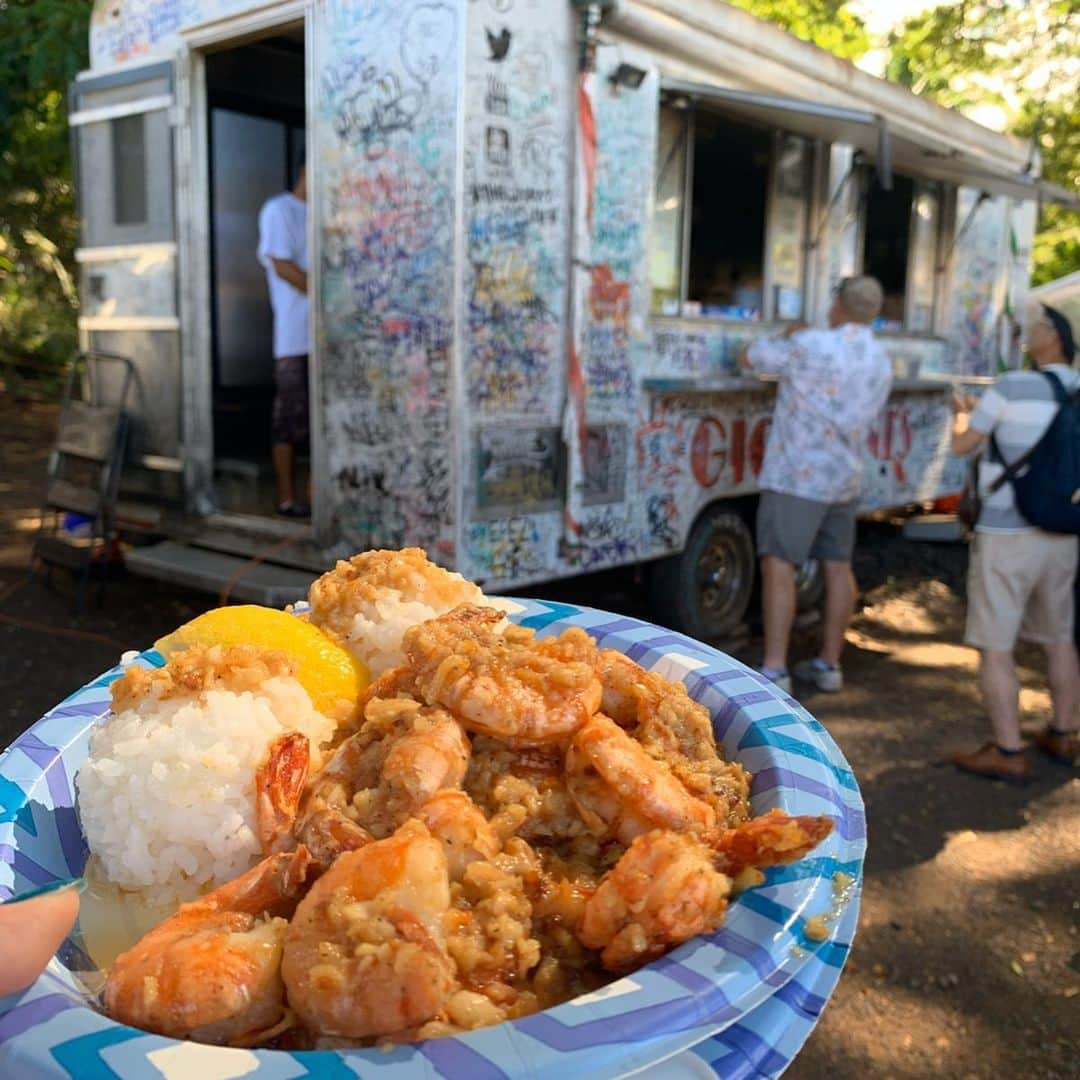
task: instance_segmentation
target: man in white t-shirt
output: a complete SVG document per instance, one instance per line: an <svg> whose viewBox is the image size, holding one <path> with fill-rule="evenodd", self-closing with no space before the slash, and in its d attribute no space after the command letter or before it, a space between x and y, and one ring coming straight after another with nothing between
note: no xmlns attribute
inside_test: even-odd
<svg viewBox="0 0 1080 1080"><path fill-rule="evenodd" d="M759 672L784 690L791 691L786 655L796 608L796 570L811 557L821 561L827 590L820 655L795 665L795 677L831 693L842 689L840 657L857 594L852 565L858 500L863 478L867 432L887 401L892 381L892 365L870 328L882 305L882 287L872 276L845 277L837 289L828 315L829 329L791 327L784 337L756 339L738 360L742 368L780 379L759 485L761 489L757 519L757 547L761 565L765 654Z"/></svg>
<svg viewBox="0 0 1080 1080"><path fill-rule="evenodd" d="M310 516L310 506L296 498L293 473L296 448L307 445L309 436L308 365L308 302L307 287L308 255L307 243L306 166L302 165L292 192L284 192L268 200L260 211L258 258L266 270L273 316L273 343L276 391L272 421L273 462L276 476L279 514L286 517L304 518Z"/></svg>

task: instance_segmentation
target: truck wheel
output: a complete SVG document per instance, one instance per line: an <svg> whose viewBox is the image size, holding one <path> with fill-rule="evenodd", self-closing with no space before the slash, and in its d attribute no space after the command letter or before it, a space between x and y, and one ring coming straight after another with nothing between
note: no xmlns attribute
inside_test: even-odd
<svg viewBox="0 0 1080 1080"><path fill-rule="evenodd" d="M796 603L797 611L802 612L809 611L820 607L824 596L824 577L820 562L816 559L810 558L798 570L796 576Z"/></svg>
<svg viewBox="0 0 1080 1080"><path fill-rule="evenodd" d="M700 640L713 640L730 635L740 626L747 610L754 584L756 561L752 535L742 515L720 503L705 510L692 527L684 550L680 554L655 562L650 577L651 599L658 618L674 628Z"/></svg>

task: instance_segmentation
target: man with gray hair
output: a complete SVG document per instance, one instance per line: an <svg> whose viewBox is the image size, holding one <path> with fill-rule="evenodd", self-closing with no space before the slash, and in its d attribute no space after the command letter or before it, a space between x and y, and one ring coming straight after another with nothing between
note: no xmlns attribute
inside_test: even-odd
<svg viewBox="0 0 1080 1080"><path fill-rule="evenodd" d="M791 689L786 656L796 607L796 572L810 557L820 560L827 594L820 655L795 666L794 675L825 691L836 692L843 686L840 659L846 630L854 610L856 587L851 565L855 538L856 509L862 482L864 451L870 426L886 404L892 381L891 363L870 329L882 306L882 286L870 276L843 279L836 290L825 330L792 326L781 337L757 339L739 358L740 366L759 374L779 377L779 386L759 484L761 491L757 522L757 546L761 564L765 652L760 672L784 690Z"/></svg>

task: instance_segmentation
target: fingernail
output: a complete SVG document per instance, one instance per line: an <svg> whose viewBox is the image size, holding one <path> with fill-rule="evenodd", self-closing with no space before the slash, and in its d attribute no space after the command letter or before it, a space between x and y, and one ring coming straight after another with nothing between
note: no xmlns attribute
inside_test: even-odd
<svg viewBox="0 0 1080 1080"><path fill-rule="evenodd" d="M32 889L24 891L5 900L0 901L2 905L7 906L69 888L74 888L80 893L85 890L86 882L84 878L79 878L60 879Z"/></svg>

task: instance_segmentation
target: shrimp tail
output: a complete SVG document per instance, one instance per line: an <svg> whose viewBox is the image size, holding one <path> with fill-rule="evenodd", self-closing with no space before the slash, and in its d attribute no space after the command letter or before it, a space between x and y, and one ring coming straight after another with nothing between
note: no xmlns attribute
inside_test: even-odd
<svg viewBox="0 0 1080 1080"><path fill-rule="evenodd" d="M306 736L298 732L288 732L272 742L266 758L255 773L257 827L264 853L269 854L285 851L295 846L294 828L310 765L310 744Z"/></svg>
<svg viewBox="0 0 1080 1080"><path fill-rule="evenodd" d="M323 871L329 868L336 858L345 851L357 850L372 842L374 838L368 831L335 808L326 807L314 811L306 817L300 831L303 844L309 849L314 860Z"/></svg>
<svg viewBox="0 0 1080 1080"><path fill-rule="evenodd" d="M250 870L191 904L184 906L181 911L196 908L206 911L227 911L258 916L265 915L289 917L305 888L314 860L305 846L301 845L292 851L270 855Z"/></svg>
<svg viewBox="0 0 1080 1080"><path fill-rule="evenodd" d="M791 816L778 809L773 809L767 814L729 829L719 830L711 844L715 854L714 861L718 868L732 877L748 867L759 868L790 863L799 860L831 834L834 827L834 820L827 816Z"/></svg>

